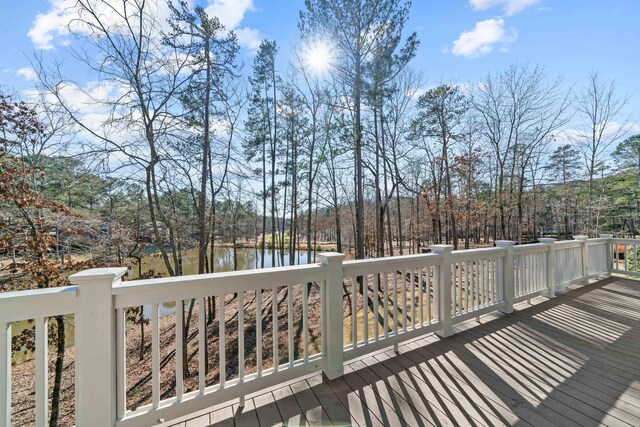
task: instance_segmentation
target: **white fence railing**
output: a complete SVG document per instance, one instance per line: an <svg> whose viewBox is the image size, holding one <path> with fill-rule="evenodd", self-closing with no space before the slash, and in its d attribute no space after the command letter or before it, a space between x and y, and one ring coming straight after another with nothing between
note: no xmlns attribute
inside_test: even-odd
<svg viewBox="0 0 640 427"><path fill-rule="evenodd" d="M514 247L514 301L517 302L537 294L547 289L548 285L547 277L549 245L542 243Z"/></svg>
<svg viewBox="0 0 640 427"><path fill-rule="evenodd" d="M433 245L433 253L344 262L344 254L320 253L320 264L301 266L122 282L126 268L91 269L70 276L75 286L35 291L0 293L0 425L11 426L12 323L30 319L35 320L35 399L37 427L48 425L48 372L47 321L53 316L73 314L75 326L75 421L78 426L106 426L129 427L153 425L180 417L259 390L322 369L330 379L342 375L345 361L433 331L446 338L456 323L493 311L512 312L513 304L539 295L551 296L573 283L585 283L589 277L619 273L640 275L637 260L639 240L615 239L606 234L597 240L579 236L573 241L556 242L552 239L541 239L539 244L515 246L512 241L498 241L495 248L455 251L448 245ZM127 338L130 327L126 313L131 307L146 307L151 330L148 405L131 404L129 399ZM163 311L166 306L174 307L171 319ZM184 372L198 372L187 380ZM167 375L174 386L167 388Z"/></svg>
<svg viewBox="0 0 640 427"><path fill-rule="evenodd" d="M640 276L640 263L638 259L640 244L640 240L632 239L621 239L615 238L611 240L613 249L613 272L633 276Z"/></svg>

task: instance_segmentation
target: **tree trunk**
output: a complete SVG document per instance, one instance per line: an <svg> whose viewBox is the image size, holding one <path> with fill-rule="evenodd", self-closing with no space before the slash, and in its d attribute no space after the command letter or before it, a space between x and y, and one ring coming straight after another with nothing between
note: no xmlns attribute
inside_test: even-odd
<svg viewBox="0 0 640 427"><path fill-rule="evenodd" d="M211 63L209 41L209 37L205 38L204 51L206 59L206 75L203 126L204 124L204 135L202 146L202 165L199 200L198 219L198 274L205 274L205 269L207 242L206 224L207 214L206 209L208 172L210 141L209 137L210 125L210 103L211 81Z"/></svg>
<svg viewBox="0 0 640 427"><path fill-rule="evenodd" d="M144 327L144 307L140 305L140 330L141 336L139 350L139 361L142 361L144 357L144 346L145 342Z"/></svg>
<svg viewBox="0 0 640 427"><path fill-rule="evenodd" d="M355 139L355 174L356 196L355 214L356 218L356 234L355 238L356 242L356 259L363 259L365 256L365 247L364 243L365 233L364 202L364 177L362 153L361 111L361 96L362 74L360 59L355 64L354 100L355 112L355 121L354 125Z"/></svg>

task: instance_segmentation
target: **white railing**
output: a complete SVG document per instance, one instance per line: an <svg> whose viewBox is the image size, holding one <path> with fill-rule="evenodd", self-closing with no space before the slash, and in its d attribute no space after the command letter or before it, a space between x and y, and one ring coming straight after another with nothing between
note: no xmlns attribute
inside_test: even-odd
<svg viewBox="0 0 640 427"><path fill-rule="evenodd" d="M309 355L309 328L320 330L320 324L309 325L309 300L315 284L319 286L319 305L324 306L328 263L277 269L270 269L123 282L113 288L113 304L116 311L116 364L117 418L122 426L145 426L155 424L158 419L172 419L189 411L193 412L233 398L237 398L254 390L268 387L322 368L323 351ZM152 354L152 403L130 411L126 404L126 331L125 312L127 308L151 304ZM159 308L162 303L175 302L176 307L186 307L177 311L175 329L176 367L175 396L163 400L160 389L160 347ZM192 300L197 308L198 340L198 371L197 390L187 393L184 388L182 347L184 343L182 310L187 311ZM255 333L255 371L248 373L245 365L246 349L244 339L250 330ZM217 355L217 375L208 381L207 376L211 356L207 354L207 344L212 336L219 346L208 351ZM300 319L302 324L302 351L296 358L294 328ZM234 347L233 373L227 368L228 362L226 355L228 344ZM213 313L218 318L208 327L207 305L213 304ZM285 342L281 340L280 323L286 323ZM294 295L298 296L295 302L301 305L299 314L294 307ZM230 336L238 338L235 343L226 343ZM266 322L260 320L267 311ZM319 339L326 338L322 332ZM233 325L234 330L227 331Z"/></svg>
<svg viewBox="0 0 640 427"><path fill-rule="evenodd" d="M597 275L608 272L611 260L608 254L610 253L612 243L609 238L602 238L598 239L589 239L587 243L586 273L590 276Z"/></svg>
<svg viewBox="0 0 640 427"><path fill-rule="evenodd" d="M584 275L583 273L582 240L578 240L574 241L570 241L558 242L556 248L556 266L557 264L555 279L556 286L562 288L574 282L582 279Z"/></svg>
<svg viewBox="0 0 640 427"><path fill-rule="evenodd" d="M476 317L481 312L493 311L503 306L504 301L501 277L498 273L503 267L505 252L502 248L494 248L457 251L452 252L451 275L451 290L452 300L451 309L452 323L455 324L472 317Z"/></svg>
<svg viewBox="0 0 640 427"><path fill-rule="evenodd" d="M343 362L430 332L449 337L455 324L492 311L513 312L513 304L540 295L551 297L572 283L585 283L591 277L612 273L640 274L636 259L640 240L616 239L604 234L599 240L578 236L575 241L557 242L553 239L542 239L540 244L516 246L512 241L498 241L495 248L453 251L451 246L435 245L431 254L425 254L343 262L345 255L332 253L319 254L320 264L258 270L122 282L125 268L92 269L70 276L75 286L62 288L0 294L0 425L11 426L11 339L13 322L29 319L35 320L35 385L36 427L48 425L48 379L47 322L53 316L74 314L75 332L75 371L76 425L129 427L154 425L230 400L291 379L321 370L331 379L343 375ZM150 394L147 405L131 404L129 399L127 338L130 327L126 316L128 308L146 306L151 330ZM198 375L185 379L183 365L196 361L190 369ZM171 318L162 309L168 304L176 307ZM166 389L166 371L175 385L173 390ZM172 363L167 363L168 346L173 349ZM186 343L187 359L182 354ZM193 327L185 333L185 324Z"/></svg>
<svg viewBox="0 0 640 427"><path fill-rule="evenodd" d="M342 268L343 281L346 292L344 297L345 313L344 324L351 333L345 334L344 360L351 359L376 349L390 346L418 335L436 330L438 326L438 308L432 304L438 300L438 276L443 256L436 253L407 256L353 261L345 262Z"/></svg>
<svg viewBox="0 0 640 427"><path fill-rule="evenodd" d="M640 240L631 239L614 238L610 240L613 253L613 272L633 276L640 276L640 263L638 259Z"/></svg>
<svg viewBox="0 0 640 427"><path fill-rule="evenodd" d="M549 245L542 243L538 244L525 245L514 247L514 303L529 298L533 295L539 294L548 288L548 284L547 273L548 269Z"/></svg>

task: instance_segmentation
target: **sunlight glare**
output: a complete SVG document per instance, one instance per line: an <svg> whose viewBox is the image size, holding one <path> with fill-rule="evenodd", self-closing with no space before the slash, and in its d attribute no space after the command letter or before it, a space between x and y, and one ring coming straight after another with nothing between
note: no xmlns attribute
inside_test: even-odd
<svg viewBox="0 0 640 427"><path fill-rule="evenodd" d="M331 65L333 60L333 56L329 45L325 43L315 43L307 49L304 55L304 62L307 69L315 73L321 73L327 70Z"/></svg>

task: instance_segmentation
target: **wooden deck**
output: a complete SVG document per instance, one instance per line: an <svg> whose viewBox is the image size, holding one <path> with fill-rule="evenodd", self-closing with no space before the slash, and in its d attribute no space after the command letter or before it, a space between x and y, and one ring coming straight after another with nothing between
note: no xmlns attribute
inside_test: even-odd
<svg viewBox="0 0 640 427"><path fill-rule="evenodd" d="M217 426L343 425L364 426L496 425L541 426L640 426L640 281L612 278L570 291L552 300L536 299L533 306L523 303L512 316L484 316L479 324L474 321L464 323L452 337L442 340L432 334L401 346L398 355L392 351L381 352L350 364L343 377L330 382L317 375L249 396L243 409L235 402L177 424L184 427Z"/></svg>

